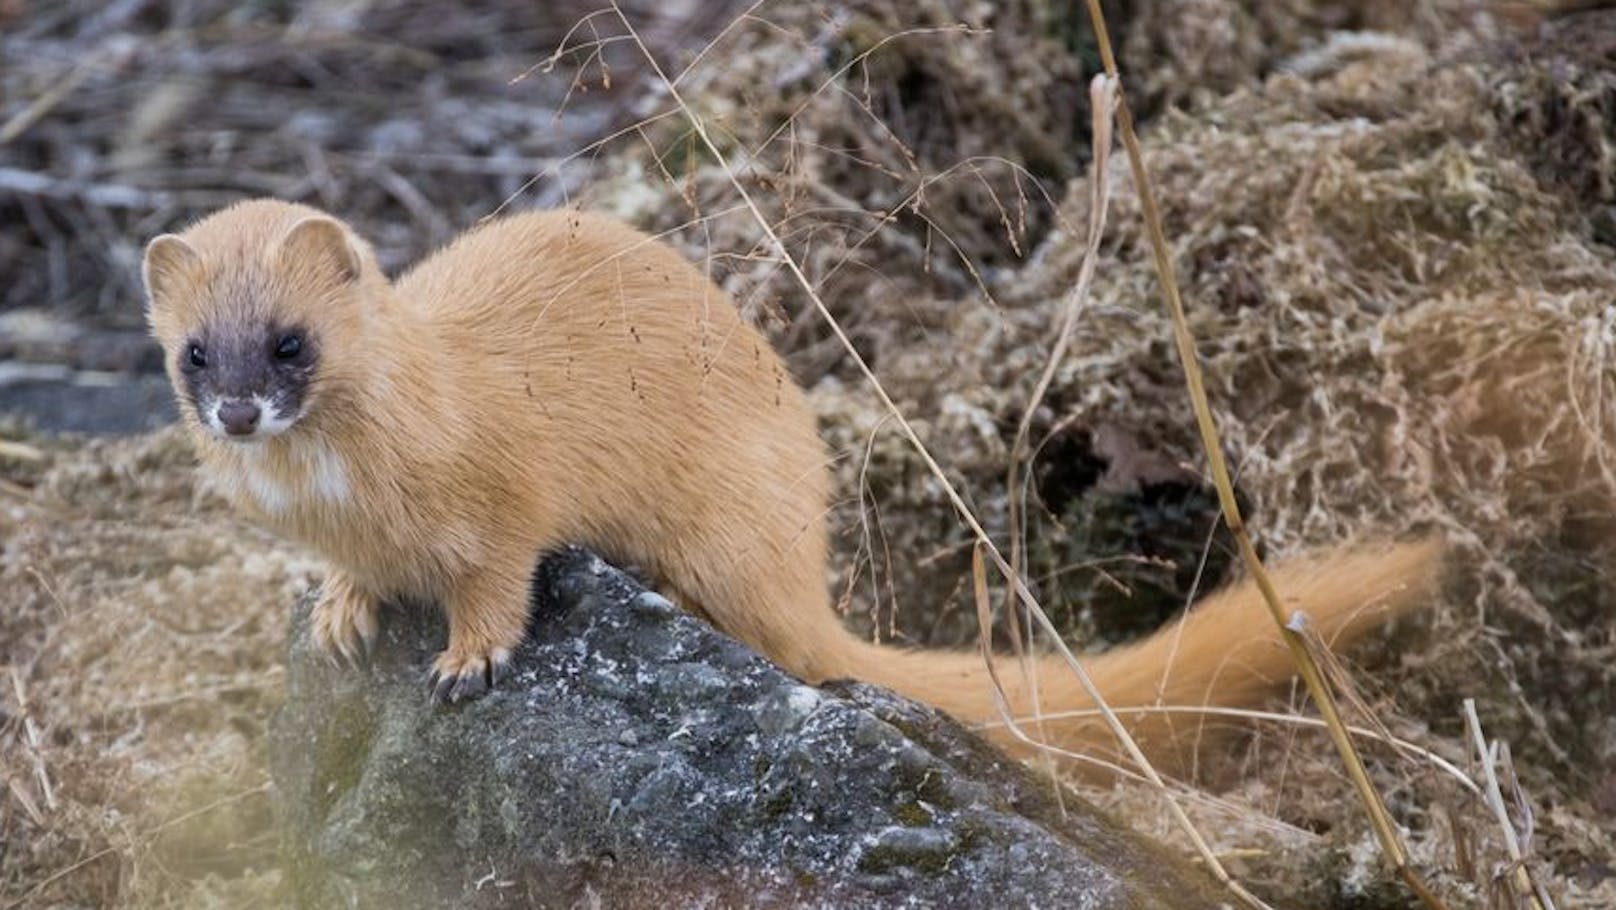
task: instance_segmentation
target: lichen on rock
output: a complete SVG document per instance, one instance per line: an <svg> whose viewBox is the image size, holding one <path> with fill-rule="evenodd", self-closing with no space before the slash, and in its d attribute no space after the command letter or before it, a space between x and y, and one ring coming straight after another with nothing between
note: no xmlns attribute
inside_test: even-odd
<svg viewBox="0 0 1616 910"><path fill-rule="evenodd" d="M426 698L423 669L445 635L441 617L426 611L393 610L368 668L337 667L310 647L305 599L289 647L288 695L270 736L271 757L283 827L288 890L300 907L433 907L566 906L597 899L604 906L1032 906L1081 899L1094 908L1216 907L1210 880L1067 793L1062 811L1049 786L940 714L869 686L845 682L814 690L582 551L566 550L546 560L535 581L535 618L509 683L481 700L444 709Z"/></svg>

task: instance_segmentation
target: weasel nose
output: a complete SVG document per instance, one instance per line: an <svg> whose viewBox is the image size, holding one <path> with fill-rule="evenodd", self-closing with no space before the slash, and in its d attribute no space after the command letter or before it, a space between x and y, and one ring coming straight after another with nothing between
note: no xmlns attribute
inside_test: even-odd
<svg viewBox="0 0 1616 910"><path fill-rule="evenodd" d="M227 401L219 405L216 412L218 419L228 434L239 436L251 434L256 428L260 417L260 408L251 402Z"/></svg>

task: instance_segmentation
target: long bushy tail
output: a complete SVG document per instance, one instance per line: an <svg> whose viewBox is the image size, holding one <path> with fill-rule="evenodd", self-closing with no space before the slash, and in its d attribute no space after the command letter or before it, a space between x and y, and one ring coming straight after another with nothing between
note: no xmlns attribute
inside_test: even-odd
<svg viewBox="0 0 1616 910"><path fill-rule="evenodd" d="M1142 641L1082 660L1098 691L1112 708L1147 706L1251 706L1294 677L1294 665L1256 586L1247 580L1206 597L1183 616ZM1392 617L1423 604L1431 594L1441 557L1441 541L1431 538L1411 543L1358 545L1291 561L1270 574L1287 607L1305 611L1313 631L1337 649ZM874 682L939 707L967 723L997 724L1001 719L993 684L979 653L903 650L858 642L849 675ZM1045 741L1074 752L1109 759L1119 754L1114 736L1098 716L1048 720L1048 715L1093 708L1093 703L1063 659L1056 656L1034 660ZM1215 724L1192 712L1125 712L1119 715L1152 762L1175 768ZM1012 716L1028 718L1034 708L1026 677L1015 658L1000 655L995 662ZM1022 745L1006 729L997 726L995 738L1015 750ZM1030 734L1038 730L1032 723L1022 724Z"/></svg>

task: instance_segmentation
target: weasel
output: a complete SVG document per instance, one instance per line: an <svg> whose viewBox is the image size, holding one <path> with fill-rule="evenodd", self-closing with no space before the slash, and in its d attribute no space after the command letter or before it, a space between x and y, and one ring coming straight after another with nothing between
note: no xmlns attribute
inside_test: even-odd
<svg viewBox="0 0 1616 910"><path fill-rule="evenodd" d="M769 343L707 277L670 247L607 217L570 211L513 215L474 228L393 281L384 276L369 245L336 218L304 205L260 200L238 203L148 245L143 264L148 314L204 472L238 508L325 556L331 566L311 616L316 643L356 661L377 634L379 604L390 599L440 604L448 616L448 646L433 662L434 696L454 703L496 685L525 632L531 570L539 554L562 543L580 543L653 574L671 597L810 683L849 676L889 687L971 722L995 722L1001 710L980 654L895 649L863 641L843 628L830 605L827 580L827 456L803 393ZM1291 678L1291 663L1255 588L1244 583L1213 595L1154 637L1086 660L1089 674L1112 706L1246 704ZM1429 594L1439 546L1430 541L1347 548L1295 562L1276 573L1276 584L1326 640L1347 641ZM1059 660L1040 660L1039 701L1045 712L1084 710L1091 702ZM1091 718L1046 723L1046 731L1071 750L1107 751L1112 735ZM1160 757L1175 749L1171 715L1141 714L1130 723L1148 752ZM1012 662L1000 672L1011 711L1032 709L1023 675Z"/></svg>

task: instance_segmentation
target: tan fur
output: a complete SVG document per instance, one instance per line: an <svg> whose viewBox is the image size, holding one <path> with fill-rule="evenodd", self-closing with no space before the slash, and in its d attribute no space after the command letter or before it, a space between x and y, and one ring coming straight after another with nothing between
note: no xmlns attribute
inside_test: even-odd
<svg viewBox="0 0 1616 910"><path fill-rule="evenodd" d="M538 553L574 541L652 572L676 598L810 682L848 675L881 683L973 721L998 717L977 655L897 651L860 642L841 627L826 597L826 457L802 393L765 339L742 320L724 294L672 249L607 218L568 211L511 216L475 229L389 284L363 240L310 208L271 201L235 205L150 248L147 267L152 323L173 372L188 335L206 320L289 317L312 325L322 356L305 415L286 433L249 446L221 441L192 423L204 471L241 507L326 556L333 566L314 616L319 641L348 653L374 632L377 601L396 597L444 605L451 639L436 668L447 676L479 673L519 643L526 617L528 579ZM1289 662L1252 590L1240 587L1212 596L1177 627L1089 662L1090 671L1112 704L1249 702L1289 676ZM1279 583L1327 637L1349 638L1424 596L1436 558L1434 543L1324 556L1282 572ZM1064 668L1049 664L1040 676L1045 711L1088 706ZM1062 726L1069 747L1104 747L1110 736L1090 722ZM1168 750L1170 725L1150 719L1137 728L1153 748ZM1019 674L1007 663L1001 675L1017 690Z"/></svg>

